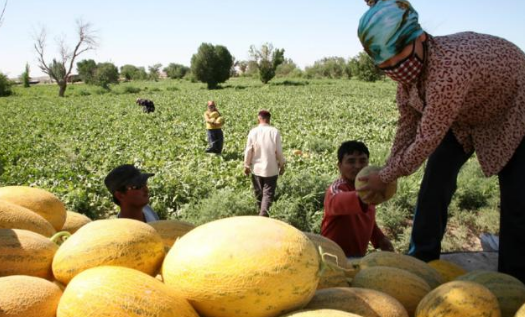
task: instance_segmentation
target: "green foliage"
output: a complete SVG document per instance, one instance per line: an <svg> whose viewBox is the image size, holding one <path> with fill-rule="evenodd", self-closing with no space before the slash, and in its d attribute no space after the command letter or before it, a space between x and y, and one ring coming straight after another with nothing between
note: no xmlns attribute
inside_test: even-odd
<svg viewBox="0 0 525 317"><path fill-rule="evenodd" d="M166 72L167 76L172 79L182 79L190 70L190 68L180 64L170 63L170 64L162 70Z"/></svg>
<svg viewBox="0 0 525 317"><path fill-rule="evenodd" d="M96 62L92 59L86 60L88 59L77 62L77 70L78 74L82 80L85 84L95 84L96 82L96 78L97 66Z"/></svg>
<svg viewBox="0 0 525 317"><path fill-rule="evenodd" d="M259 71L259 77L262 83L265 84L275 77L276 72L276 68L280 65L285 61L284 54L284 49L275 49L271 43L264 43L258 50L253 44L250 48L249 53L252 59L256 64Z"/></svg>
<svg viewBox="0 0 525 317"><path fill-rule="evenodd" d="M30 79L31 81L30 74L30 68L28 63L26 63L25 69L23 73L20 76L20 81L21 81L24 88L29 88L30 86Z"/></svg>
<svg viewBox="0 0 525 317"><path fill-rule="evenodd" d="M361 52L355 57L349 60L348 65L350 75L356 77L360 80L367 82L374 82L381 79L383 76L382 72L377 68L370 57L365 52Z"/></svg>
<svg viewBox="0 0 525 317"><path fill-rule="evenodd" d="M313 66L305 68L305 74L307 78L324 78L339 79L343 78L348 77L347 64L344 58L340 57L328 57L315 62Z"/></svg>
<svg viewBox="0 0 525 317"><path fill-rule="evenodd" d="M148 77L150 80L157 81L159 80L159 72L162 66L163 65L158 63L148 67L149 73L148 72Z"/></svg>
<svg viewBox="0 0 525 317"><path fill-rule="evenodd" d="M285 61L276 68L275 72L275 76L278 77L286 77L291 78L302 77L302 71L297 66L291 59L285 59Z"/></svg>
<svg viewBox="0 0 525 317"><path fill-rule="evenodd" d="M123 94L135 94L140 92L143 90L139 87L133 86L124 84L124 85L121 86L118 92L118 93Z"/></svg>
<svg viewBox="0 0 525 317"><path fill-rule="evenodd" d="M1 73L0 74L0 97L7 96L8 96L12 94L12 88L11 90L12 83L8 78L7 76Z"/></svg>
<svg viewBox="0 0 525 317"><path fill-rule="evenodd" d="M113 63L107 62L105 63L101 63L97 64L97 68L96 69L94 78L95 84L105 89L109 89L109 84L119 84L119 74L118 69Z"/></svg>
<svg viewBox="0 0 525 317"><path fill-rule="evenodd" d="M55 80L56 80L59 85L64 83L65 78L66 74L66 69L63 63L59 62L55 59L54 58L52 62L48 64L49 66L49 71L48 75Z"/></svg>
<svg viewBox="0 0 525 317"><path fill-rule="evenodd" d="M192 56L191 63L191 72L196 79L207 84L208 89L213 89L217 88L218 84L224 82L229 79L231 74L230 71L233 65L233 60L232 56L226 47L219 45L215 46L207 43L202 43L198 50L198 52Z"/></svg>

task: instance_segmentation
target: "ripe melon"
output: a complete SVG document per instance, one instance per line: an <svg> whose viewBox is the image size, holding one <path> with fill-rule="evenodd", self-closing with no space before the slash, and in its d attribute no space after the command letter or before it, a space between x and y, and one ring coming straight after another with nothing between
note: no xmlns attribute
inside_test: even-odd
<svg viewBox="0 0 525 317"><path fill-rule="evenodd" d="M393 267L405 270L417 275L425 280L432 289L442 284L443 282L443 278L439 272L424 262L414 257L392 252L383 252L379 251L368 254L359 261L360 268L364 268L376 266L386 266Z"/></svg>
<svg viewBox="0 0 525 317"><path fill-rule="evenodd" d="M159 233L167 250L171 248L176 240L194 228L196 226L190 223L178 220L160 220L148 223L150 225Z"/></svg>
<svg viewBox="0 0 525 317"><path fill-rule="evenodd" d="M518 311L517 311L515 316L513 317L525 317L525 302Z"/></svg>
<svg viewBox="0 0 525 317"><path fill-rule="evenodd" d="M67 211L66 221L65 222L61 230L62 231L66 231L72 234L74 233L83 226L92 221L90 218L82 214L75 212L71 211Z"/></svg>
<svg viewBox="0 0 525 317"><path fill-rule="evenodd" d="M447 282L451 281L464 274L468 272L465 269L458 265L448 261L439 259L440 260L435 260L428 262L428 265L434 268L440 273L443 278L443 282Z"/></svg>
<svg viewBox="0 0 525 317"><path fill-rule="evenodd" d="M58 304L63 291L55 284L44 279L32 276L20 275L0 277L0 316L4 317L55 317Z"/></svg>
<svg viewBox="0 0 525 317"><path fill-rule="evenodd" d="M35 232L47 237L50 237L57 232L50 223L38 214L24 207L6 201L0 200L0 228L5 229L21 229Z"/></svg>
<svg viewBox="0 0 525 317"><path fill-rule="evenodd" d="M387 185L386 191L384 196L378 193L367 199L363 198L370 192L368 191L359 191L358 194L362 201L366 203L366 204L377 205L390 199L393 197L397 190L397 180ZM362 169L356 176L355 181L355 188L358 189L366 185L368 183L359 180L360 177L364 177L369 175L372 173L376 173L380 171L382 167L374 166L367 166Z"/></svg>
<svg viewBox="0 0 525 317"><path fill-rule="evenodd" d="M315 295L304 309L333 309L340 310L356 314L365 317L409 317L407 311L399 301L387 294L376 290L354 287L338 287L334 288L329 288L316 291Z"/></svg>
<svg viewBox="0 0 525 317"><path fill-rule="evenodd" d="M288 224L278 220L256 216L241 216L217 220L198 226L176 241L164 260L162 271L164 282L174 290L176 294L188 299L201 316L226 317L272 317L301 308L313 297L319 280L320 266L320 258L314 245L305 234Z"/></svg>
<svg viewBox="0 0 525 317"><path fill-rule="evenodd" d="M476 317L480 316L493 317L501 317L501 314L496 297L485 287L476 283L464 281L451 281L440 286L433 290L422 299L416 310L415 317L439 317L443 316L452 317Z"/></svg>
<svg viewBox="0 0 525 317"><path fill-rule="evenodd" d="M324 254L324 259L328 264L321 276L317 289L321 289L335 287L342 287L349 286L345 272L350 270L346 265L347 260L344 252L338 244L324 236L308 232L304 232L308 238L312 241L318 250L320 246Z"/></svg>
<svg viewBox="0 0 525 317"><path fill-rule="evenodd" d="M281 317L361 317L361 316L343 311L339 310L329 309L318 309L316 310L301 310L284 315Z"/></svg>
<svg viewBox="0 0 525 317"><path fill-rule="evenodd" d="M49 239L41 235L31 231L19 229L0 229L0 276L19 275L26 275L39 277L48 279L52 279L51 265L58 246Z"/></svg>
<svg viewBox="0 0 525 317"><path fill-rule="evenodd" d="M371 289L388 294L398 300L404 307L410 316L413 316L415 310L418 304L423 297L430 292L431 288L423 279L416 275L407 271L393 267L379 266L374 266L359 271L352 281L352 286Z"/></svg>
<svg viewBox="0 0 525 317"><path fill-rule="evenodd" d="M62 227L66 219L66 210L64 204L53 194L43 189L24 186L8 186L4 187L0 187L0 199L5 200L29 209L40 215L50 223L56 231L59 231Z"/></svg>
<svg viewBox="0 0 525 317"><path fill-rule="evenodd" d="M145 223L136 220L120 218L122 219L110 219L93 221L85 225L63 243L55 255L52 265L53 273L56 279L64 284L68 284L75 275L89 268L105 265L123 266L139 270L153 276L157 273L165 254L161 237L152 227Z"/></svg>
<svg viewBox="0 0 525 317"><path fill-rule="evenodd" d="M58 306L57 317L86 317L101 316L124 317L143 317L147 316L164 317L199 317L187 300L176 295L165 285L153 277L139 271L125 267L111 266L101 266L88 269L74 277L65 290Z"/></svg>
<svg viewBox="0 0 525 317"><path fill-rule="evenodd" d="M497 298L501 311L503 317L513 317L518 310L525 302L525 285L519 280L507 274L497 272L478 270L467 273L457 278L456 280L473 282L481 284L491 291Z"/></svg>

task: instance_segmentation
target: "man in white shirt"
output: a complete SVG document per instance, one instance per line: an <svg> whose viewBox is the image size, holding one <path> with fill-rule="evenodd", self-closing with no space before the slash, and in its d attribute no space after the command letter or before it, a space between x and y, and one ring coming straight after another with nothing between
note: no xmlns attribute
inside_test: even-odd
<svg viewBox="0 0 525 317"><path fill-rule="evenodd" d="M254 128L249 132L248 139L244 155L244 172L246 176L251 175L254 190L259 207L259 215L269 217L268 211L272 203L276 188L278 175L284 174L285 159L282 152L281 137L279 131L274 127L270 125L271 114L266 110L261 110L258 114L258 126Z"/></svg>
<svg viewBox="0 0 525 317"><path fill-rule="evenodd" d="M121 208L117 218L125 218L134 219L145 222L150 222L159 220L158 216L149 205L149 190L147 184L148 178L155 175L150 173L142 173L134 166L129 164L125 164L117 167L110 172L106 177L104 181L106 186L112 195L115 203Z"/></svg>

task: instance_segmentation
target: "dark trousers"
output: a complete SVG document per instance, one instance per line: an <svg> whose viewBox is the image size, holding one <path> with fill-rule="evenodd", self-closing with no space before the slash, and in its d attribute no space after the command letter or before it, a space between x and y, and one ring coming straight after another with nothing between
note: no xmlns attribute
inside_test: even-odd
<svg viewBox="0 0 525 317"><path fill-rule="evenodd" d="M464 152L462 147L451 132L449 131L439 146L429 158L426 166L417 201L414 217L414 221L409 250L409 254L426 262L440 258L441 244L446 228L448 216L448 206L457 187L456 179L460 169L472 154ZM505 273L510 274L525 282L525 192L523 184L525 177L525 138L509 162L499 174L501 205L499 260L498 270Z"/></svg>
<svg viewBox="0 0 525 317"><path fill-rule="evenodd" d="M211 153L215 153L219 154L221 153L223 148L224 138L223 133L221 129L211 129L207 130L207 137L209 146L206 150L206 152Z"/></svg>
<svg viewBox="0 0 525 317"><path fill-rule="evenodd" d="M278 175L269 177L263 177L252 174L252 182L254 189L255 194L259 209L259 215L262 216L269 217L268 211L272 203L276 188Z"/></svg>

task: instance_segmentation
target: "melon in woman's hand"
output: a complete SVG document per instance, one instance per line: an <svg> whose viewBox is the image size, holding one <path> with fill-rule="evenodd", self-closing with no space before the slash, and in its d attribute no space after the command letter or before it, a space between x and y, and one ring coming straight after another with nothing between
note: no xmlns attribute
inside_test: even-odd
<svg viewBox="0 0 525 317"><path fill-rule="evenodd" d="M359 191L358 194L361 199L364 203L373 205L377 205L386 201L393 197L397 190L397 180L388 184L386 190L384 194L376 193L370 197L364 198L368 195L369 191ZM358 189L368 184L364 181L359 181L359 178L363 177L368 176L373 173L377 173L382 169L377 166L367 166L362 169L357 175L355 181L355 188Z"/></svg>

